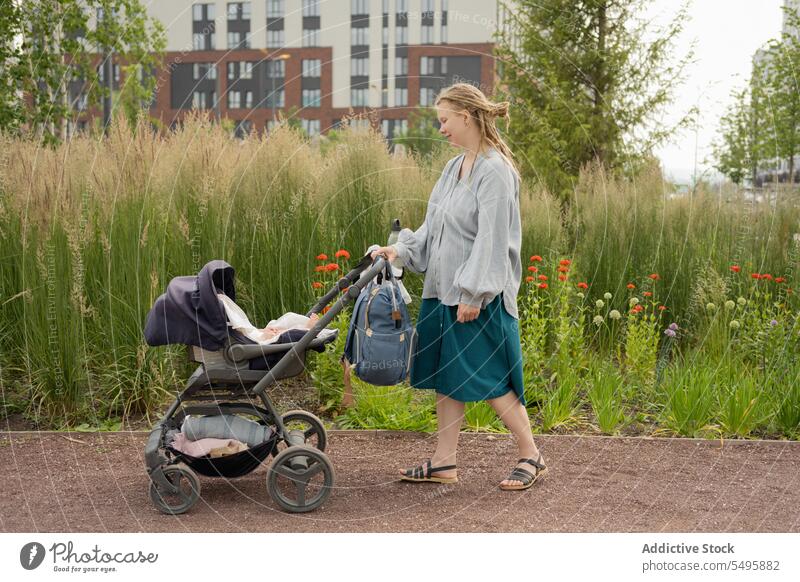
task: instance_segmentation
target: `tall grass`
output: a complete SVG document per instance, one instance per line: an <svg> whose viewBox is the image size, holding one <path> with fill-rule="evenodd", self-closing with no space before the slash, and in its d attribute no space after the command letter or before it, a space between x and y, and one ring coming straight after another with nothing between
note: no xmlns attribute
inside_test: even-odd
<svg viewBox="0 0 800 582"><path fill-rule="evenodd" d="M172 277L196 273L208 259L225 259L237 269L238 301L257 325L287 311L305 312L314 300L315 255L345 247L356 260L369 244L385 242L390 218L400 217L404 225L417 229L423 218L428 196L446 160L459 152L445 149L427 163L389 151L379 134L349 129L319 146L286 126L265 137L231 138L223 128L197 117L172 134L154 136L143 125L132 129L121 120L102 141L83 136L50 150L29 141L0 136L0 364L5 384L21 386L29 414L55 426L155 411L188 374L182 347L147 348L141 333L147 311ZM520 302L528 397L551 428L571 423L578 411L587 348L602 346L609 358L619 360L629 296L644 288L649 273L661 274L652 287L657 299L668 306L671 319L696 331L691 343L712 346L720 359L736 337L765 376L781 355L797 351L796 325L781 317L779 329L763 333L772 311L742 319L738 337L729 326L732 312L719 329L699 309L704 291L697 282L715 272L726 295L769 304L742 283L750 270L791 277L800 252L793 239L800 215L796 201L781 197L774 206L700 189L693 195L675 199L655 166L630 182L612 178L595 167L584 172L568 210L546 192L522 185L523 258L536 253L551 262L563 257L573 261L568 287L583 279L589 286L581 302L569 293L552 297L524 282ZM780 401L791 403L770 416L772 429L790 433L795 412L792 395ZM596 326L576 305L592 305L607 292L614 294L599 312L606 322ZM423 278L411 275L404 282L417 299ZM493 424L487 410L474 408L475 425ZM372 400L406 402L398 394L373 395ZM796 313L797 295L780 297ZM535 303L530 293L539 293L537 316L526 310ZM734 262L744 271L737 280L728 270ZM608 320L611 309L622 311L623 320ZM619 418L611 408L608 427ZM335 386L326 396L335 405ZM558 285L552 270L549 284Z"/></svg>

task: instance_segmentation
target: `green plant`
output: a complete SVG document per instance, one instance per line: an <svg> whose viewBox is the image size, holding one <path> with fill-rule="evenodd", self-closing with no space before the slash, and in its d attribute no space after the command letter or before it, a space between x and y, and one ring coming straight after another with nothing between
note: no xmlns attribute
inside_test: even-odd
<svg viewBox="0 0 800 582"><path fill-rule="evenodd" d="M661 391L662 419L668 429L680 435L694 437L703 435L713 429L710 425L712 417L716 386L715 370L706 366L690 364L684 367L682 363L673 366L667 371L665 380L660 387Z"/></svg>
<svg viewBox="0 0 800 582"><path fill-rule="evenodd" d="M430 398L415 402L412 389L402 386L373 386L354 381L355 406L347 409L336 421L343 428L406 430L421 432L431 432L435 430L434 403Z"/></svg>
<svg viewBox="0 0 800 582"><path fill-rule="evenodd" d="M556 386L547 395L547 399L540 411L542 421L541 426L542 431L548 432L556 428L574 423L578 406L579 381L577 372L571 368L566 368L555 376Z"/></svg>
<svg viewBox="0 0 800 582"><path fill-rule="evenodd" d="M597 363L594 367L590 379L590 385L587 392L597 423L601 431L606 434L615 434L625 421L624 404L624 390L623 379L611 365Z"/></svg>
<svg viewBox="0 0 800 582"><path fill-rule="evenodd" d="M466 429L470 431L481 432L507 432L506 428L491 406L486 401L467 403L465 407L465 419Z"/></svg>

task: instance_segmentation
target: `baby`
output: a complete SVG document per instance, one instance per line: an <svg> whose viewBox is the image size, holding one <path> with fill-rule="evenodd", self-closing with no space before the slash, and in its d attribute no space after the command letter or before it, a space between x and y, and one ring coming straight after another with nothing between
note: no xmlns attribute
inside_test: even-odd
<svg viewBox="0 0 800 582"><path fill-rule="evenodd" d="M270 321L265 328L258 328L251 323L242 309L231 298L220 292L218 296L224 307L230 326L234 329L253 341L263 344L274 343L282 333L290 329L310 329L315 325L319 318L318 314L313 314L309 317L291 312L285 314L278 319ZM321 332L321 336L326 335Z"/></svg>
<svg viewBox="0 0 800 582"><path fill-rule="evenodd" d="M280 335L280 334L289 329L311 329L319 319L319 314L313 314L309 317L308 317L306 322L297 322L300 324L290 327L284 327L277 325L269 325L261 330L262 336L265 340L269 340ZM299 317L304 317L290 312L284 316L293 315Z"/></svg>

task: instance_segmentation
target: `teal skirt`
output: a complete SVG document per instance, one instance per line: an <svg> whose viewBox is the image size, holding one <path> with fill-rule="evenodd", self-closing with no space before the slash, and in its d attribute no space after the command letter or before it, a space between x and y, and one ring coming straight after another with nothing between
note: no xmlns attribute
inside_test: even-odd
<svg viewBox="0 0 800 582"><path fill-rule="evenodd" d="M445 306L437 299L423 299L416 326L416 346L410 372L410 384L415 388L432 389L451 398L464 402L473 402L497 398L512 390L525 405L522 357L518 321L505 310L501 293L481 311L477 319L462 324L457 321L457 306Z"/></svg>

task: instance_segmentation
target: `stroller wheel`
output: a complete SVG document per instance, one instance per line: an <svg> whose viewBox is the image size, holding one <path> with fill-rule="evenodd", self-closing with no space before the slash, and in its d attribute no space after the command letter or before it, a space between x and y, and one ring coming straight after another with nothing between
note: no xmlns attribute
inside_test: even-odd
<svg viewBox="0 0 800 582"><path fill-rule="evenodd" d="M174 515L181 514L189 510L200 497L200 482L195 472L184 464L180 463L163 468L164 477L176 487L176 491L167 491L151 480L149 492L151 500L158 509L165 514Z"/></svg>
<svg viewBox="0 0 800 582"><path fill-rule="evenodd" d="M312 511L322 505L330 494L334 481L334 469L327 456L317 449L309 446L292 446L278 453L269 468L267 478L267 488L272 499L286 511L297 513Z"/></svg>
<svg viewBox="0 0 800 582"><path fill-rule="evenodd" d="M283 415L282 418L287 434L293 431L298 431L303 432L304 444L315 448L321 451L325 450L327 442L326 432L322 421L314 415L308 412L301 410L294 410Z"/></svg>

